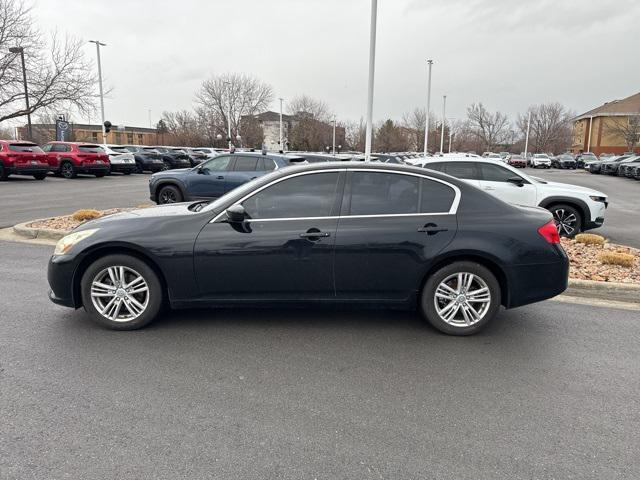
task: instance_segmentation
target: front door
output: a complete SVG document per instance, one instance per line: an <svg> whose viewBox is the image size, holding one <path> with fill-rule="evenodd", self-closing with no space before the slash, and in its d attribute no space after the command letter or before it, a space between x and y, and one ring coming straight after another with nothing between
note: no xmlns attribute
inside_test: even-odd
<svg viewBox="0 0 640 480"><path fill-rule="evenodd" d="M457 231L455 201L460 192L454 187L442 182L417 175L387 172L367 171L355 171L349 173L335 245L335 268L337 298L363 300L405 300L418 290L432 259L451 242Z"/></svg>
<svg viewBox="0 0 640 480"><path fill-rule="evenodd" d="M242 223L228 223L225 214L203 228L196 241L194 255L194 267L202 299L279 300L332 299L335 295L332 260L344 174L337 171L319 173L299 174L279 180L240 202L247 212L247 220Z"/></svg>
<svg viewBox="0 0 640 480"><path fill-rule="evenodd" d="M537 195L536 186L523 178L516 172L508 168L498 165L486 163L479 163L481 174L480 187L485 191L508 203L520 205L531 206L537 205L536 199ZM514 184L507 179L518 177L522 180L522 184Z"/></svg>
<svg viewBox="0 0 640 480"><path fill-rule="evenodd" d="M232 157L228 155L223 155L204 162L198 167L190 172L189 185L189 192L191 197L202 198L216 198L222 196L227 190L225 184L227 175L228 175Z"/></svg>

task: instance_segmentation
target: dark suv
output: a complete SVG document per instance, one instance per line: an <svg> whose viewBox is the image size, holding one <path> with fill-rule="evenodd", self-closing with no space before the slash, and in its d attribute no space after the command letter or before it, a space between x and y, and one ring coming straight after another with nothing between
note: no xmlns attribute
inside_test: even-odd
<svg viewBox="0 0 640 480"><path fill-rule="evenodd" d="M153 151L159 153L168 170L169 169L187 168L192 166L191 162L187 154L183 150L158 146L152 147L143 147L144 150Z"/></svg>
<svg viewBox="0 0 640 480"><path fill-rule="evenodd" d="M30 142L24 142L0 140L0 180L6 180L10 174L29 175L39 180L45 179L49 168L46 155L38 145Z"/></svg>
<svg viewBox="0 0 640 480"><path fill-rule="evenodd" d="M568 154L562 154L552 158L551 162L551 166L555 168L564 169L576 169L576 161L572 155Z"/></svg>
<svg viewBox="0 0 640 480"><path fill-rule="evenodd" d="M70 142L50 142L41 147L47 155L48 164L51 170L57 175L61 175L65 178L75 178L78 173L89 174L99 177L103 177L109 172L110 168L109 157L102 148L98 145L86 143Z"/></svg>
<svg viewBox="0 0 640 480"><path fill-rule="evenodd" d="M136 164L136 169L137 173L143 173L146 171L156 172L167 169L167 167L164 162L160 153L147 149L144 147L136 145L126 145L124 146L114 146L111 148L115 151L129 152L133 154Z"/></svg>
<svg viewBox="0 0 640 480"><path fill-rule="evenodd" d="M224 154L204 162L198 166L187 170L165 171L152 175L149 183L150 199L160 204L172 203L191 200L216 198L251 180L277 169L288 166L293 163L300 163L305 161L304 157L280 154L268 154L264 155L258 152L237 152L239 153Z"/></svg>

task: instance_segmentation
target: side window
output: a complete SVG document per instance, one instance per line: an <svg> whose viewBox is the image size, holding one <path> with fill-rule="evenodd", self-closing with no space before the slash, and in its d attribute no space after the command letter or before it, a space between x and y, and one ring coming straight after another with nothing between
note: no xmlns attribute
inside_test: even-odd
<svg viewBox="0 0 640 480"><path fill-rule="evenodd" d="M263 158L259 159L258 164L256 168L257 171L270 171L275 170L275 164L273 160L268 158Z"/></svg>
<svg viewBox="0 0 640 480"><path fill-rule="evenodd" d="M418 194L419 178L415 176L391 173L357 171L352 173L351 182L351 198L350 215L374 215L418 213Z"/></svg>
<svg viewBox="0 0 640 480"><path fill-rule="evenodd" d="M480 166L482 174L482 180L487 181L502 182L506 182L510 178L518 176L517 174L506 168L501 167L497 165L481 163Z"/></svg>
<svg viewBox="0 0 640 480"><path fill-rule="evenodd" d="M66 151L63 144L51 144L51 152L62 152Z"/></svg>
<svg viewBox="0 0 640 480"><path fill-rule="evenodd" d="M232 157L228 156L219 156L203 164L202 169L208 172L226 171Z"/></svg>
<svg viewBox="0 0 640 480"><path fill-rule="evenodd" d="M445 163L441 162L437 162L435 163L428 163L424 165L424 168L437 171L444 172L445 170Z"/></svg>
<svg viewBox="0 0 640 480"><path fill-rule="evenodd" d="M42 146L42 150L45 152L49 152L51 149L51 145L49 144L45 144L47 145Z"/></svg>
<svg viewBox="0 0 640 480"><path fill-rule="evenodd" d="M238 156L235 163L234 170L235 171L251 172L256 170L257 161L258 159L254 157L246 157Z"/></svg>
<svg viewBox="0 0 640 480"><path fill-rule="evenodd" d="M442 183L432 180L422 178L420 181L421 183L420 194L420 213L440 213L449 212L455 197L455 191L450 187Z"/></svg>
<svg viewBox="0 0 640 480"><path fill-rule="evenodd" d="M257 219L318 217L330 216L336 199L336 191L338 183L339 174L335 172L302 175L286 179L257 193L242 203L250 218Z"/></svg>
<svg viewBox="0 0 640 480"><path fill-rule="evenodd" d="M463 179L474 180L480 180L481 178L480 171L479 173L478 163L462 161L456 161L452 162L446 162L444 165L444 172L448 174L457 178Z"/></svg>

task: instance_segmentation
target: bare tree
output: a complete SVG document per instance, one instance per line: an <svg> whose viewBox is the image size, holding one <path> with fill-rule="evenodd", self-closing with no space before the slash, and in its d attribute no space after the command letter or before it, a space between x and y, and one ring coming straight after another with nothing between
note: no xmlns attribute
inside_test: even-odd
<svg viewBox="0 0 640 480"><path fill-rule="evenodd" d="M472 104L467 110L468 128L470 133L478 139L483 150L493 150L494 148L507 142L510 135L510 124L507 116L499 111L492 113L487 110L481 102L477 104Z"/></svg>
<svg viewBox="0 0 640 480"><path fill-rule="evenodd" d="M293 98L287 105L288 110L293 117L292 127L289 134L290 147L295 150L316 151L323 150L332 143L332 135L331 114L328 105L323 101L315 99L307 95L303 94Z"/></svg>
<svg viewBox="0 0 640 480"><path fill-rule="evenodd" d="M531 121L529 139L530 150L534 152L547 152L560 153L567 150L571 143L571 124L570 119L575 115L558 102L530 106L526 112L518 116L516 124L519 131L522 137L526 135L529 112L531 115Z"/></svg>
<svg viewBox="0 0 640 480"><path fill-rule="evenodd" d="M173 112L163 112L162 119L166 127L167 139L166 143L181 146L199 146L204 144L206 140L198 122L198 118L195 113L185 110Z"/></svg>
<svg viewBox="0 0 640 480"><path fill-rule="evenodd" d="M87 113L94 110L96 97L95 89L96 79L90 62L86 61L81 48L83 44L80 40L70 37L60 38L55 34L51 37L48 47L41 33L34 25L30 10L21 0L0 0L0 60L0 122L34 113L41 110L48 111L55 109L68 110L73 107L81 113ZM11 47L20 47L24 51L30 107L26 110L22 70L19 53L7 53Z"/></svg>
<svg viewBox="0 0 640 480"><path fill-rule="evenodd" d="M366 125L362 117L357 121L350 121L346 122L342 125L345 130L345 145L347 149L356 151L363 152L365 147L366 129Z"/></svg>
<svg viewBox="0 0 640 480"><path fill-rule="evenodd" d="M287 105L289 113L294 116L299 115L309 116L321 122L326 122L330 121L331 115L328 105L323 101L315 99L307 95L303 94L293 98Z"/></svg>
<svg viewBox="0 0 640 480"><path fill-rule="evenodd" d="M266 110L273 99L273 88L255 77L240 73L227 73L216 75L204 81L196 96L197 107L196 112L204 126L206 135L211 145L218 134L227 136L227 124L229 117L231 120L231 137L235 138L239 133L241 129L240 125L242 117L255 115Z"/></svg>
<svg viewBox="0 0 640 480"><path fill-rule="evenodd" d="M608 133L622 139L626 144L629 151L634 151L635 146L640 142L640 114L623 117L613 117L608 120L605 127Z"/></svg>

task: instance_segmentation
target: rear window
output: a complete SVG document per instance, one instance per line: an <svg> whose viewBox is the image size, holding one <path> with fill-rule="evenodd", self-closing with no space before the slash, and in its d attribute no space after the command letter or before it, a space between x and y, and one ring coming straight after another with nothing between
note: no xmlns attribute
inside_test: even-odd
<svg viewBox="0 0 640 480"><path fill-rule="evenodd" d="M119 153L129 153L130 151L134 151L136 150L131 150L126 147L111 147L112 150Z"/></svg>
<svg viewBox="0 0 640 480"><path fill-rule="evenodd" d="M42 149L38 145L34 144L28 144L21 143L17 144L9 144L9 150L17 152L42 153L44 153Z"/></svg>
<svg viewBox="0 0 640 480"><path fill-rule="evenodd" d="M79 151L87 153L104 153L104 151L100 146L96 145L81 145L77 147Z"/></svg>

